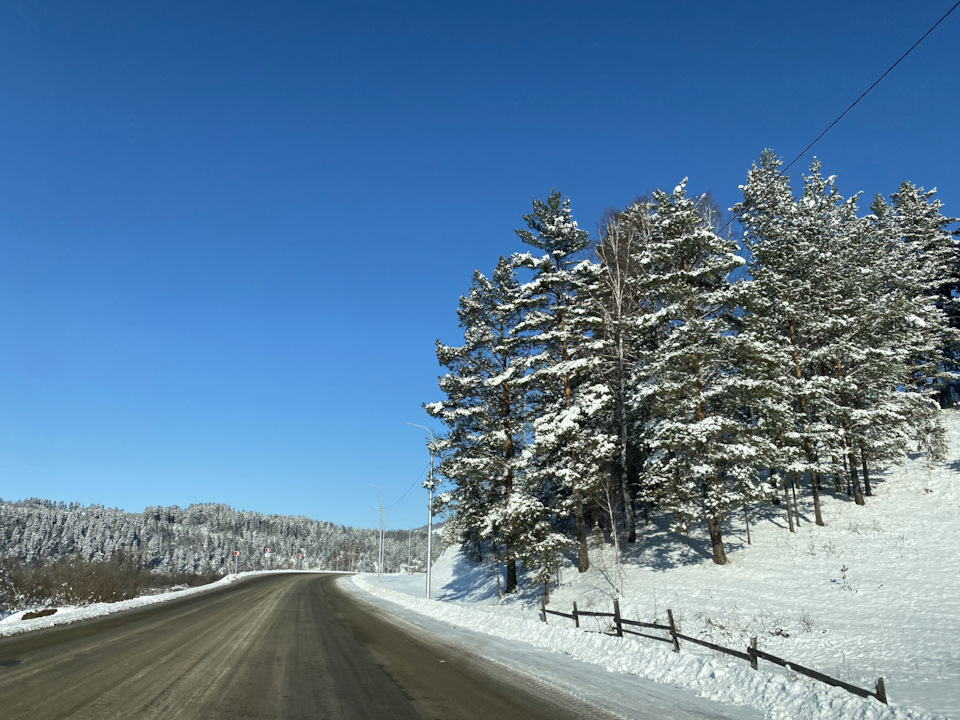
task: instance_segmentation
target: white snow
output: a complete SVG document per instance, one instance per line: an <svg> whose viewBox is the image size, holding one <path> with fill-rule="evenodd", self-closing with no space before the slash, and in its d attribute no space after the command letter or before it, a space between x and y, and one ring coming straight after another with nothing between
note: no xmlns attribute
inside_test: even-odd
<svg viewBox="0 0 960 720"><path fill-rule="evenodd" d="M604 629L584 618L578 631L569 620L551 615L547 624L540 620L538 595L531 587L501 602L490 566L478 566L449 549L433 567L433 600L424 599L424 575L366 575L344 578L343 585L373 602L515 670L523 670L561 686L626 717L718 717L788 719L913 720L960 717L960 499L960 412L945 412L950 448L947 463L930 467L921 455L873 477L874 493L864 508L826 492L822 502L826 528L813 525L810 498L801 499L802 523L796 533L788 533L782 507L751 517L751 545L746 544L741 515L724 525L729 562L722 568L711 563L707 541L695 533L684 543L659 526L646 527L619 569L611 545L594 538L591 571L581 575L570 565L563 569L561 588L551 590L551 609L569 612L575 600L580 610L610 611L622 576L621 610L626 618L663 623L670 607L684 633L743 651L752 635L759 638L759 648L869 690L883 676L891 706L859 697L761 661L758 672L745 662L685 643L678 655L666 644L640 638L617 639L590 631ZM116 603L59 609L54 616L25 621L20 612L0 621L0 637L79 620L206 591L254 573L229 576L211 585ZM658 711L639 710L651 702ZM671 715L670 707L690 714Z"/></svg>
<svg viewBox="0 0 960 720"><path fill-rule="evenodd" d="M679 656L666 644L640 638L618 639L587 631L606 629L584 617L577 631L570 620L550 615L547 625L540 620L538 595L531 588L501 602L490 565L478 566L449 549L433 567L433 600L424 599L424 576L412 575L357 576L343 581L398 608L456 626L568 655L617 673L655 680L723 703L754 708L764 719L846 718L860 720L960 717L960 494L960 412L945 412L951 450L946 465L929 467L922 455L871 477L874 494L863 508L827 492L822 502L826 528L814 525L811 499L801 500L802 523L795 534L787 532L783 506L751 519L751 545L746 545L742 514L725 526L729 563L722 568L709 561L709 544L695 533L684 543L658 526L647 528L622 565L621 611L629 619L665 623L667 607L672 609L683 633L742 651L755 635L760 649L871 691L878 677L884 677L890 706L827 686L761 660L759 671L753 671L746 662L685 643ZM580 576L571 565L563 569L561 588L551 590L551 609L570 612L575 600L580 610L610 611L619 580L612 545L594 539L591 571Z"/></svg>

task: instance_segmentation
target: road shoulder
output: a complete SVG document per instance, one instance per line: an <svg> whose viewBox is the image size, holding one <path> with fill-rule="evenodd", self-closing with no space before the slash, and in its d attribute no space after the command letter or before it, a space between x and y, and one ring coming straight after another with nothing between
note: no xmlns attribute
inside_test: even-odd
<svg viewBox="0 0 960 720"><path fill-rule="evenodd" d="M761 720L762 714L751 708L726 705L696 696L683 690L624 673L611 672L599 665L588 663L520 641L513 641L464 628L421 613L364 590L347 577L337 580L339 587L359 601L376 608L409 632L430 636L432 642L447 646L464 655L469 655L489 672L518 680L528 687L535 686L544 694L566 703L572 702L634 720Z"/></svg>

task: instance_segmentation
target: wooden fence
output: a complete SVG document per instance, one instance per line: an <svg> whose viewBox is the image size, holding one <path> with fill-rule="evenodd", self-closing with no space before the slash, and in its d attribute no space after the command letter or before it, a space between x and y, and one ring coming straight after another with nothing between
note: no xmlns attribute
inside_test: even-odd
<svg viewBox="0 0 960 720"><path fill-rule="evenodd" d="M884 704L888 702L883 677L877 680L874 691L864 689L836 679L814 670L757 649L757 637L751 638L749 646L743 651L727 648L704 640L679 633L675 624L672 610L667 610L668 625L646 623L623 618L620 612L619 600L613 599L613 613L579 610L575 601L571 614L548 609L541 597L542 620L546 623L548 614L572 619L576 627L580 628L580 617L612 618L613 633L607 633L621 638L625 634L635 635L654 640L671 643L674 652L680 652L680 639L718 652L746 660L754 670L758 670L758 659L773 663L831 686L838 687L856 695L866 698L874 697ZM629 629L634 627L665 632L667 636L652 634Z"/></svg>

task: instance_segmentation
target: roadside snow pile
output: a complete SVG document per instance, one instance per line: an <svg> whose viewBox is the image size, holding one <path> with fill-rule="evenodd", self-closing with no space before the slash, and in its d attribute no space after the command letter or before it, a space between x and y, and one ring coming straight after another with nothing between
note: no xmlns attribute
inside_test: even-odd
<svg viewBox="0 0 960 720"><path fill-rule="evenodd" d="M944 413L951 449L946 465L929 467L921 456L872 477L873 495L862 508L843 497L823 497L824 528L814 525L811 499L800 500L801 526L790 534L782 506L751 519L751 545L747 545L742 515L724 526L729 562L722 568L711 563L708 539L695 535L683 540L654 525L645 528L618 568L612 546L594 539L591 571L580 575L570 564L562 569L562 588L552 590L550 608L570 613L575 600L579 609L612 612L612 599L622 587L620 603L624 618L665 624L667 607L672 610L682 633L743 651L755 635L760 649L869 690L879 676L885 679L890 708L762 662L757 673L745 662L685 643L679 656L667 644L638 638L620 640L585 631L606 629L596 620L582 619L579 632L569 620L551 615L546 625L538 617L539 595L531 588L501 602L490 565L479 566L448 550L433 568L434 601L423 600L423 576L384 576L380 587L373 575L353 578L357 586L422 613L472 629L572 654L583 660L680 687L722 702L751 705L770 718L903 718L960 717L960 411Z"/></svg>
<svg viewBox="0 0 960 720"><path fill-rule="evenodd" d="M802 677L778 675L763 668L758 672L752 671L746 663L712 657L686 646L680 655L673 653L668 645L634 638L621 639L574 629L568 621L553 617L544 625L535 611L517 612L517 606L505 609L469 603L429 600L377 585L376 576L354 576L344 581L354 583L361 589L417 612L464 628L566 654L583 661L600 665L610 672L627 673L690 691L700 696L728 704L754 707L771 720L811 720L823 718L843 718L853 720L931 720L938 716L907 708L881 705L877 700L865 700L835 688L830 688Z"/></svg>

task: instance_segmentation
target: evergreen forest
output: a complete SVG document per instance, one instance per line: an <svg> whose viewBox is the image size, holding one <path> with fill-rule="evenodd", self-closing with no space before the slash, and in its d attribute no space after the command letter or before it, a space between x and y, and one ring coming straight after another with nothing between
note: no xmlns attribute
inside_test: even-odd
<svg viewBox="0 0 960 720"><path fill-rule="evenodd" d="M956 220L945 216L934 192L905 182L888 197L878 196L863 210L860 195L845 197L816 160L793 187L776 154L766 150L750 169L728 223L710 195L690 196L684 180L670 192L659 190L605 216L595 238L577 224L569 200L556 190L533 204L516 236L530 249L499 258L491 275L476 271L457 311L464 340L455 346L437 342L440 399L423 406L445 429L433 444L444 479L436 508L446 515L446 537L476 559L491 560L504 569L507 593L525 578L548 589L560 563L568 557L582 573L590 567L590 534L615 545L636 542L639 528L656 516L681 535L698 528L708 534L714 563L725 564L724 533L730 522L745 523L761 507L778 504L794 530L798 495L812 504L815 523L825 525L819 497L829 491L860 505L869 501L877 470L920 451L932 462L942 459L946 445L939 411L955 397L958 360L958 278L960 274Z"/></svg>
<svg viewBox="0 0 960 720"><path fill-rule="evenodd" d="M121 556L165 574L225 572L276 569L306 569L376 571L379 530L353 528L299 516L266 515L218 504L193 504L185 508L154 506L136 514L102 506L29 499L16 502L0 501L0 546L5 556L26 565L51 564L62 560L101 561ZM422 570L426 546L426 528L415 530L389 530L384 533L384 571Z"/></svg>

